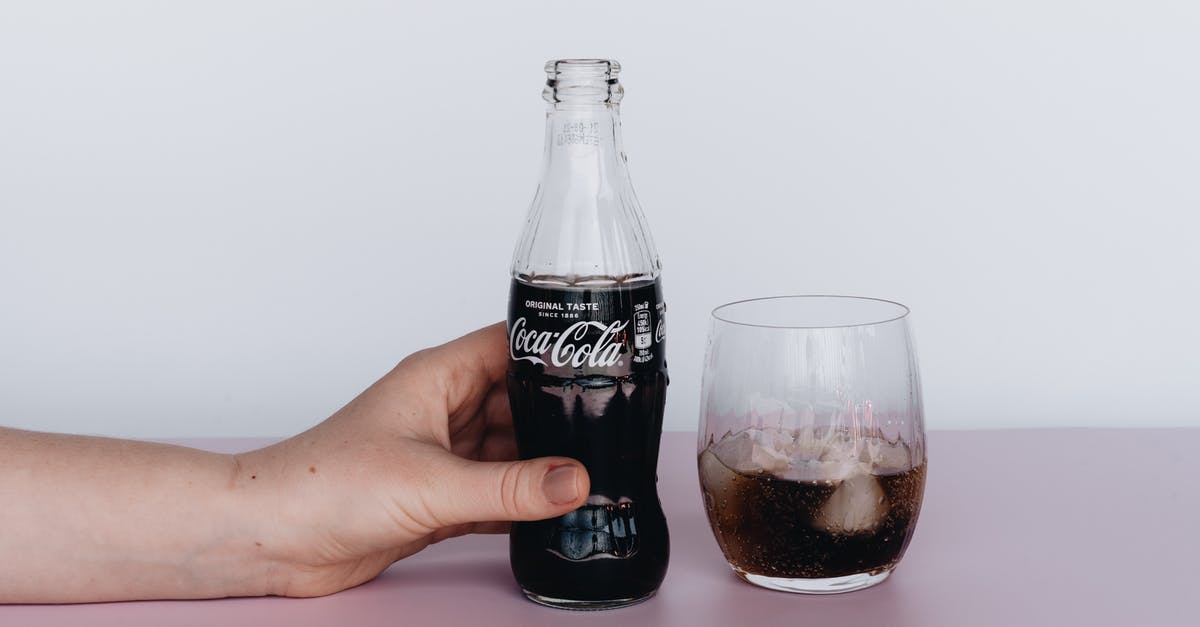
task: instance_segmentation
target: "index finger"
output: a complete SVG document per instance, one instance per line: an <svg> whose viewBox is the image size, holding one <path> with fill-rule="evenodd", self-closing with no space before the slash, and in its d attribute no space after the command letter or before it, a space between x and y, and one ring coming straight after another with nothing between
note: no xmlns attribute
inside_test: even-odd
<svg viewBox="0 0 1200 627"><path fill-rule="evenodd" d="M508 365L508 357L506 323L497 322L439 346L422 351L416 356L422 373L433 378L439 389L444 390L447 412L452 414L462 407L481 403L492 388L504 380Z"/></svg>

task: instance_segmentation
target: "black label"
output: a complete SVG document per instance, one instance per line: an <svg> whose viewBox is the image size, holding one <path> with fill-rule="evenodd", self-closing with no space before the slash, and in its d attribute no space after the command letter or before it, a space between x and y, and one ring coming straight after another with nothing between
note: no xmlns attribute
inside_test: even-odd
<svg viewBox="0 0 1200 627"><path fill-rule="evenodd" d="M665 330L664 323L665 305L662 301L660 281L635 287L580 288L572 287L541 287L513 281L510 294L508 323L510 359L514 370L537 373L569 379L591 376L620 378L664 369Z"/></svg>

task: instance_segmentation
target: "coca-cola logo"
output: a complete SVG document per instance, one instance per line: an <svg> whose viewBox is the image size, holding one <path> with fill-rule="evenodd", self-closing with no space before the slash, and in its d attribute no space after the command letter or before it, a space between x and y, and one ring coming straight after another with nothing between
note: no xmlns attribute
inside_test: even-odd
<svg viewBox="0 0 1200 627"><path fill-rule="evenodd" d="M526 329L527 320L523 316L512 323L509 336L510 357L514 360L524 360L540 365L547 365L543 358L548 352L550 361L555 367L592 368L606 368L617 364L623 344L616 340L628 325L628 321L614 321L607 324L596 321L579 321L560 332ZM593 340L587 339L591 331L601 331Z"/></svg>

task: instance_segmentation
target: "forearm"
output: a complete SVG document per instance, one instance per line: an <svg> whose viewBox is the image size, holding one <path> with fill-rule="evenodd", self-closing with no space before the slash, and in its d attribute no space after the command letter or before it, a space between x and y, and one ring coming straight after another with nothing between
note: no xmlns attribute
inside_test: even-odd
<svg viewBox="0 0 1200 627"><path fill-rule="evenodd" d="M250 504L235 457L162 444L27 432L0 428L0 602L72 602L164 598L202 598L270 594L272 565L261 555L259 534L269 531L259 504Z"/></svg>

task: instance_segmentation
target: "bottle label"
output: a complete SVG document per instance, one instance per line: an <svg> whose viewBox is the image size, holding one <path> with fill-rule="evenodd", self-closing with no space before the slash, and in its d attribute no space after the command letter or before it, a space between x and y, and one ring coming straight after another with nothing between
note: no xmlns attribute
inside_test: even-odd
<svg viewBox="0 0 1200 627"><path fill-rule="evenodd" d="M514 281L511 288L508 325L510 358L515 369L535 368L543 374L567 378L595 375L617 377L658 370L664 367L664 325L665 305L662 301L660 281L635 287L541 287Z"/></svg>
<svg viewBox="0 0 1200 627"><path fill-rule="evenodd" d="M577 288L533 286L514 280L510 293L508 342L510 354L508 388L519 457L526 459L551 455L569 456L583 463L589 474L592 492L583 507L558 518L515 525L514 545L565 562L580 564L612 560L654 559L653 549L646 558L641 558L647 547L665 549L666 531L654 492L654 474L667 384L663 326L664 307L659 281L634 287Z"/></svg>

